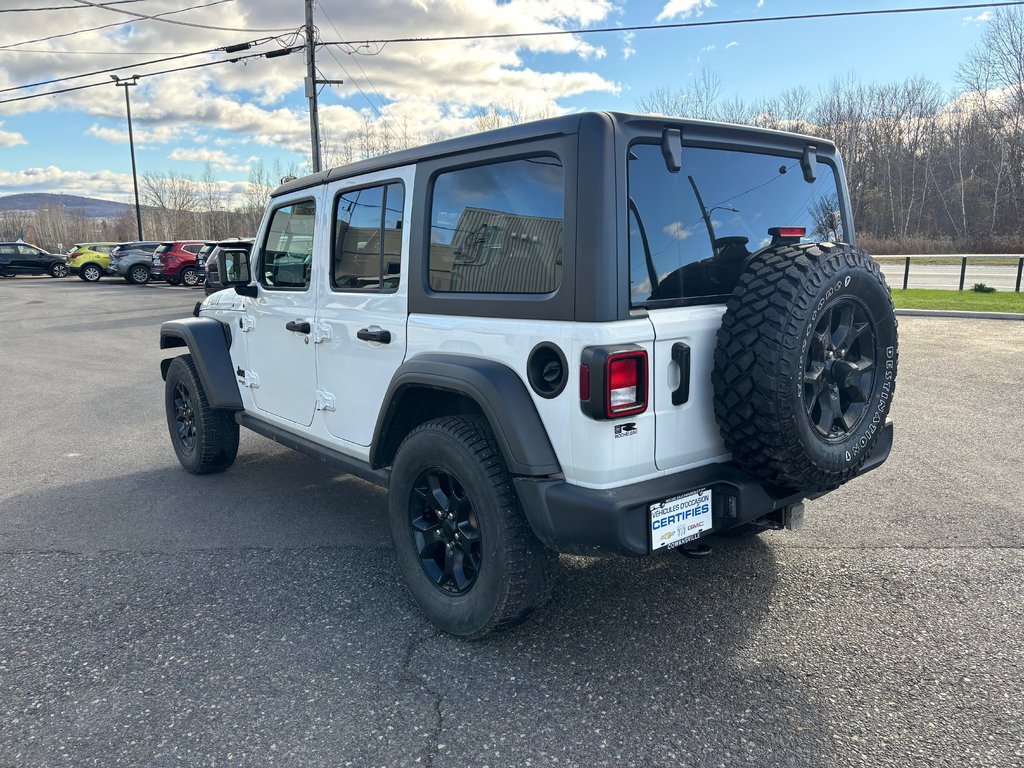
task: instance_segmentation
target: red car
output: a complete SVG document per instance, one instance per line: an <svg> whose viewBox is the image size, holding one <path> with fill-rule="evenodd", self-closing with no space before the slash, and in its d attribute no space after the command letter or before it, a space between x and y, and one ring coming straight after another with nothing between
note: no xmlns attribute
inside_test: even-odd
<svg viewBox="0 0 1024 768"><path fill-rule="evenodd" d="M202 284L204 277L204 271L196 265L198 251L202 249L207 241L195 240L189 241L173 241L163 242L156 250L153 258L152 279L165 279L171 285L183 284L192 287Z"/></svg>

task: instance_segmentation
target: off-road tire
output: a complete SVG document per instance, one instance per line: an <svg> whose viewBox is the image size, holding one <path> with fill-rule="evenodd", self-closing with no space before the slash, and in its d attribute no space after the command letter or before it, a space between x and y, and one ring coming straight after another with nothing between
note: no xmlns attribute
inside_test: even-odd
<svg viewBox="0 0 1024 768"><path fill-rule="evenodd" d="M98 265L90 263L82 266L79 271L79 275L82 280L88 282L98 282L102 276L102 270Z"/></svg>
<svg viewBox="0 0 1024 768"><path fill-rule="evenodd" d="M130 283L137 285L146 285L150 280L151 276L151 272L146 266L136 264L128 268L127 277Z"/></svg>
<svg viewBox="0 0 1024 768"><path fill-rule="evenodd" d="M68 267L62 263L55 263L50 267L49 272L50 276L58 279L66 277L69 273Z"/></svg>
<svg viewBox="0 0 1024 768"><path fill-rule="evenodd" d="M468 415L437 418L416 428L404 440L396 454L389 482L388 504L390 529L399 566L412 597L433 624L445 632L472 640L519 623L551 597L557 566L557 553L545 548L533 533L519 505L508 470L489 426L483 418ZM451 475L460 483L473 510L480 539L479 571L471 585L463 593L446 592L427 575L417 548L411 523L417 506L424 503L413 491L418 477L435 469Z"/></svg>
<svg viewBox="0 0 1024 768"><path fill-rule="evenodd" d="M768 484L789 489L812 491L832 490L856 475L880 436L894 395L898 355L897 325L888 288L876 262L860 250L844 245L821 244L782 246L754 254L730 297L718 334L712 375L715 414L726 446L739 466ZM862 338L854 343L871 349L873 375L862 386L868 390L859 419L844 431L845 423L835 428L835 435L817 431L807 404L812 346L829 347L834 337L821 330L833 313L853 310L870 325L869 332L855 330L865 324L850 321L850 336L837 327L838 338Z"/></svg>
<svg viewBox="0 0 1024 768"><path fill-rule="evenodd" d="M239 427L230 411L211 408L191 355L175 357L169 366L165 383L165 409L172 446L182 466L192 474L206 474L224 471L232 465L236 457L239 443ZM184 437L181 430L183 420L187 420L188 424ZM189 409L187 413L182 412L183 405Z"/></svg>

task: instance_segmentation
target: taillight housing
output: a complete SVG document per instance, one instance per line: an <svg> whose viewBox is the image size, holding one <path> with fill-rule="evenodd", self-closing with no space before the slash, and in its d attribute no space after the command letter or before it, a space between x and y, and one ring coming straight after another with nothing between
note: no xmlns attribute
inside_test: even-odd
<svg viewBox="0 0 1024 768"><path fill-rule="evenodd" d="M646 410L648 403L648 356L646 350L636 345L620 345L607 347L588 347L581 353L580 388L581 410L593 419L608 420L640 414Z"/></svg>

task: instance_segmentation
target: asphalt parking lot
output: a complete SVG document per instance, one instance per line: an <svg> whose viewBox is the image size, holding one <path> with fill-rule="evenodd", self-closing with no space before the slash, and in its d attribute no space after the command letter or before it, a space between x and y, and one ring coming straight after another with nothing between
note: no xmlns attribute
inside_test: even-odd
<svg viewBox="0 0 1024 768"><path fill-rule="evenodd" d="M672 553L640 561L564 558L554 602L521 628L472 644L438 634L420 617L400 581L386 533L383 492L244 431L238 462L227 474L195 478L180 470L165 432L157 339L160 321L189 314L200 290L39 278L0 282L0 766L146 766L267 765L300 766L1019 766L1024 764L1024 474L1022 470L1024 332L1015 322L902 318L895 452L883 468L808 506L805 529L722 543L711 558L692 562Z"/></svg>

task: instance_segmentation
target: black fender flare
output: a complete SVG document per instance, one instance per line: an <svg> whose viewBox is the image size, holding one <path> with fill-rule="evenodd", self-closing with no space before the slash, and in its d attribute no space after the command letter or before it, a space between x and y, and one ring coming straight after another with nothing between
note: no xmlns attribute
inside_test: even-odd
<svg viewBox="0 0 1024 768"><path fill-rule="evenodd" d="M231 330L225 323L210 317L191 317L162 323L160 331L160 349L187 347L192 357L210 405L215 408L237 411L244 410L230 356ZM171 359L161 360L161 374L165 380Z"/></svg>
<svg viewBox="0 0 1024 768"><path fill-rule="evenodd" d="M499 362L460 354L428 353L416 357L402 364L393 377L384 399L385 406L378 417L371 447L370 466L378 466L383 444L391 426L398 417L404 394L409 390L417 388L435 389L466 396L477 404L490 424L510 472L515 475L544 476L560 474L561 468L534 403L521 377L509 367Z"/></svg>

